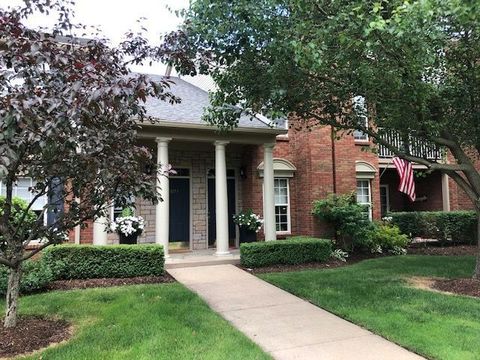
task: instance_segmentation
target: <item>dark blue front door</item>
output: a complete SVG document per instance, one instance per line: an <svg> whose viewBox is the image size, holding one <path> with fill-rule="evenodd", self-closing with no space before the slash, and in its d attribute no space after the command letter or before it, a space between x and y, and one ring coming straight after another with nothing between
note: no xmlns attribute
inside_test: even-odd
<svg viewBox="0 0 480 360"><path fill-rule="evenodd" d="M169 239L170 243L175 243L175 247L189 247L190 229L190 178L179 178L171 177L169 181L170 187L170 199L169 208L170 212L169 223Z"/></svg>
<svg viewBox="0 0 480 360"><path fill-rule="evenodd" d="M216 216L215 193L215 178L208 178L208 240L209 246L214 246L216 239ZM229 228L229 244L231 247L235 247L236 231L235 224L233 221L233 216L236 211L235 178L228 178L227 181L228 210Z"/></svg>

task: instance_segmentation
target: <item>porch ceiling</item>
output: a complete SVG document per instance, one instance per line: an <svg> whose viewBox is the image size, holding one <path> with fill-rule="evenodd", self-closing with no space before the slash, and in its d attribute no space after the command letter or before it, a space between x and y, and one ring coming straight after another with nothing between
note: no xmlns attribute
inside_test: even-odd
<svg viewBox="0 0 480 360"><path fill-rule="evenodd" d="M162 124L142 124L138 134L139 139L154 139L158 137L163 137L172 138L172 140L179 140L191 142L212 142L220 140L227 141L231 143L242 144L257 144L274 143L277 135L285 134L287 131L282 129L264 128L239 128L229 131L222 132L210 126L204 125L185 124L185 125L161 123Z"/></svg>

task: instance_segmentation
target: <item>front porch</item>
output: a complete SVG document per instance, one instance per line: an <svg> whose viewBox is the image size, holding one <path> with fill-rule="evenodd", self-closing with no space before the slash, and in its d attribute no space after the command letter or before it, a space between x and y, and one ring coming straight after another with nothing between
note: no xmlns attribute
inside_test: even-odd
<svg viewBox="0 0 480 360"><path fill-rule="evenodd" d="M238 228L233 221L233 215L245 209L252 208L264 218L263 235L265 239L272 240L276 239L275 209L274 200L274 169L273 148L278 130L270 129L238 129L228 133L221 133L205 126L194 130L189 126L181 129L176 123L175 127L161 126L145 126L139 137L139 143L150 148L157 156L158 166L164 168L170 164L176 173L169 176L159 176L157 183L163 201L155 205L141 199L135 199L136 214L143 217L146 223L143 233L138 239L138 243L155 243L163 245L167 258L172 254L172 264L178 264L179 260L197 263L211 258L213 254L236 260L234 249L238 249L240 241ZM104 230L105 219L98 219L94 224L93 243L99 245L118 242L118 236L114 234L106 234ZM256 168L260 162L264 163L262 172L263 182ZM252 180L261 187L252 187Z"/></svg>
<svg viewBox="0 0 480 360"><path fill-rule="evenodd" d="M416 193L417 197L415 202L411 202L406 195L398 191L399 181L399 177L393 164L380 163L380 192L381 214L383 218L388 212L419 211L450 211L450 202L449 181L447 175L438 172L426 173L421 173L427 169L418 165L414 165L415 178Z"/></svg>

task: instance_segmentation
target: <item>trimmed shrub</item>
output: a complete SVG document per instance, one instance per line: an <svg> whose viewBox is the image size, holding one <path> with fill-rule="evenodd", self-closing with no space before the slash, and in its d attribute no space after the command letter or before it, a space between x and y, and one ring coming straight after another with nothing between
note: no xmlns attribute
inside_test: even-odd
<svg viewBox="0 0 480 360"><path fill-rule="evenodd" d="M22 274L20 286L20 293L25 294L41 291L47 288L49 283L54 280L54 274L50 266L47 266L43 260L28 260L22 263ZM0 265L0 295L5 297L7 289L9 269L6 266Z"/></svg>
<svg viewBox="0 0 480 360"><path fill-rule="evenodd" d="M159 245L126 245L104 246L78 245L60 245L47 248L42 259L52 270L56 279L76 279L99 278L125 278L141 276L158 276L164 274L164 256L163 247Z"/></svg>
<svg viewBox="0 0 480 360"><path fill-rule="evenodd" d="M387 217L391 223L397 225L402 233L406 234L413 238L414 237L432 238L437 239L443 242L450 240L456 243L471 244L476 243L477 233L477 217L475 211L457 211L445 212L440 211L436 212L393 212L388 214Z"/></svg>
<svg viewBox="0 0 480 360"><path fill-rule="evenodd" d="M244 243L240 245L240 254L241 264L246 267L252 268L280 264L286 264L293 265L312 262L321 262L326 260L331 256L332 250L332 243L330 240L304 237L296 237L285 240L268 241L249 243Z"/></svg>

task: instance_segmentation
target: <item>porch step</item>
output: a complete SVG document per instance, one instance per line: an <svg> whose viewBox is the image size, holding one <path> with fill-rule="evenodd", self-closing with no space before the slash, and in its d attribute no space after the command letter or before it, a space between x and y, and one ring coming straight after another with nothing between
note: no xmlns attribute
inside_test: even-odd
<svg viewBox="0 0 480 360"><path fill-rule="evenodd" d="M165 268L168 269L180 268L195 267L216 265L233 264L238 264L240 261L240 255L238 250L232 250L230 255L222 256L216 256L213 249L205 250L195 251L190 252L176 253L172 252L165 262Z"/></svg>
<svg viewBox="0 0 480 360"><path fill-rule="evenodd" d="M210 260L198 261L194 261L174 262L170 262L167 258L165 265L166 270L170 269L181 268L195 267L208 266L217 265L234 264L238 264L240 263L240 259L230 258L226 259Z"/></svg>

